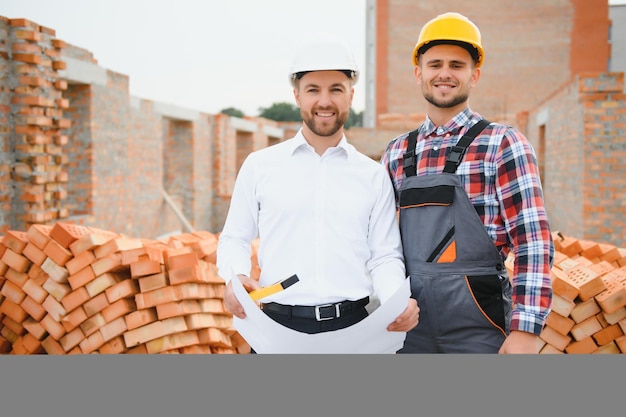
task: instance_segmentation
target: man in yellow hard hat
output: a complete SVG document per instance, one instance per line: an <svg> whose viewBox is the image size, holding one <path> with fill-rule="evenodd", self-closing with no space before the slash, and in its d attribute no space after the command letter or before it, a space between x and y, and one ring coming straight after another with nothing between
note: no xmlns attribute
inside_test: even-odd
<svg viewBox="0 0 626 417"><path fill-rule="evenodd" d="M396 137L388 145L380 163L386 167L394 185L406 266L411 282L412 296L416 298L420 307L420 323L408 333L404 346L398 353L539 353L539 337L551 307L552 293L550 274L554 248L545 207L535 152L523 134L511 126L490 122L470 109L468 102L471 91L478 83L485 58L480 31L474 23L460 13L448 12L433 18L422 29L412 54L415 78L427 103L427 118L419 128ZM515 258L513 273L509 278L504 262L511 252Z"/></svg>
<svg viewBox="0 0 626 417"><path fill-rule="evenodd" d="M406 280L392 186L383 168L349 144L344 132L359 72L351 51L334 37L322 36L315 41L307 43L296 53L289 75L295 101L300 109L304 124L294 137L278 144L251 153L244 161L237 177L227 217L219 239L217 258L219 273L227 282L224 299L226 309L239 318L246 318L246 312L233 293L232 279L240 279L245 288L254 291L295 274L300 280L282 291L274 292L260 299L260 307L270 318L291 329L309 334L339 330L353 325L368 316L367 305L373 295L385 303ZM407 307L401 315L387 327L387 331L406 332L418 323L419 311L416 301L407 295ZM259 236L258 260L261 272L258 282L250 277L251 241Z"/></svg>

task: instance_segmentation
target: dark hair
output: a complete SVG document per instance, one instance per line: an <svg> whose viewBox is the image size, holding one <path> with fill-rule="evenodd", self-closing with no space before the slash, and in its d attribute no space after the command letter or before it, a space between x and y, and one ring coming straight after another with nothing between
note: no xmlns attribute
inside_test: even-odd
<svg viewBox="0 0 626 417"><path fill-rule="evenodd" d="M418 49L418 57L432 47L438 45L446 44L459 46L462 47L468 51L475 63L477 63L479 59L479 52L477 48L470 44L465 42L454 40L435 40L426 43Z"/></svg>
<svg viewBox="0 0 626 417"><path fill-rule="evenodd" d="M342 72L349 78L352 79L354 76L354 71L350 70L336 70ZM312 71L303 71L295 74L295 79L300 80L303 76Z"/></svg>

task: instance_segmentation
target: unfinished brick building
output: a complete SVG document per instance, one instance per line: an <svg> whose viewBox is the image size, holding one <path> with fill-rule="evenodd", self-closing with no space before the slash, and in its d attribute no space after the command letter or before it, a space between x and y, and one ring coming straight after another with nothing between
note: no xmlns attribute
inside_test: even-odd
<svg viewBox="0 0 626 417"><path fill-rule="evenodd" d="M128 76L100 67L91 52L56 39L54 30L25 19L0 18L0 144L0 232L61 220L100 227L137 236L154 237L192 228L214 232L221 230L238 167L249 152L288 138L295 127L255 118L239 119L187 109L130 96ZM482 80L472 99L472 106L488 118L516 125L529 136L540 157L549 212L554 228L577 237L622 245L624 241L624 155L626 146L623 73L610 73L609 9L606 0L452 1L443 3L400 0L368 0L367 24L366 119L374 120L374 126L349 129L350 142L376 160L391 137L418 126L424 106L414 85L409 55L422 24L431 17L452 8L468 15L480 25L487 53Z"/></svg>

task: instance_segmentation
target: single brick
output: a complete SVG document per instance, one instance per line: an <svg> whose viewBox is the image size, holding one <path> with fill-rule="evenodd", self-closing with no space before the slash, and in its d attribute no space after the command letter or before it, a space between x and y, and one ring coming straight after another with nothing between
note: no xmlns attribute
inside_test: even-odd
<svg viewBox="0 0 626 417"><path fill-rule="evenodd" d="M103 273L91 281L86 284L85 287L89 293L90 297L94 297L99 294L103 293L106 289L111 287L119 282L117 277L115 274L107 273Z"/></svg>
<svg viewBox="0 0 626 417"><path fill-rule="evenodd" d="M137 280L140 290L144 293L168 286L169 284L167 275L163 272L141 277L140 276Z"/></svg>
<svg viewBox="0 0 626 417"><path fill-rule="evenodd" d="M101 347L105 342L100 332L96 331L81 341L79 345L82 351L86 354L92 353Z"/></svg>
<svg viewBox="0 0 626 417"><path fill-rule="evenodd" d="M47 313L40 302L35 301L34 299L29 296L27 296L20 305L27 314L33 319L38 321L42 319Z"/></svg>
<svg viewBox="0 0 626 417"><path fill-rule="evenodd" d="M187 331L168 335L155 339L149 341L145 343L148 354L155 354L171 350L194 345L197 345L199 341L197 333L194 331Z"/></svg>
<svg viewBox="0 0 626 417"><path fill-rule="evenodd" d="M53 318L50 314L46 314L40 321L41 325L43 326L53 339L58 341L66 332L62 324L58 321Z"/></svg>
<svg viewBox="0 0 626 417"><path fill-rule="evenodd" d="M40 320L32 317L28 317L23 323L23 326L28 332L30 334L38 340L43 340L48 334L47 330L41 325Z"/></svg>
<svg viewBox="0 0 626 417"><path fill-rule="evenodd" d="M79 344L85 337L80 328L78 327L70 332L65 334L59 341L65 352L69 352L75 347L79 345Z"/></svg>
<svg viewBox="0 0 626 417"><path fill-rule="evenodd" d="M109 323L113 321L118 318L122 317L131 312L136 310L136 305L133 299L121 299L111 304L102 310L101 313L106 322ZM128 328L125 324L124 329Z"/></svg>
<svg viewBox="0 0 626 417"><path fill-rule="evenodd" d="M577 323L579 323L595 315L601 311L600 307L598 305L595 300L592 298L585 301L578 302L575 306L570 312L569 316Z"/></svg>
<svg viewBox="0 0 626 417"><path fill-rule="evenodd" d="M548 344L551 345L560 351L563 352L568 344L571 342L572 338L568 336L562 334L557 331L549 326L546 325L542 330L539 337L543 340Z"/></svg>
<svg viewBox="0 0 626 417"><path fill-rule="evenodd" d="M573 337L577 342L600 331L602 328L599 322L595 316L592 316L578 323L573 326L570 332Z"/></svg>
<svg viewBox="0 0 626 417"><path fill-rule="evenodd" d="M73 258L72 252L65 248L59 243L53 239L51 239L46 246L43 251L55 264L61 267L65 266L67 262Z"/></svg>
<svg viewBox="0 0 626 417"><path fill-rule="evenodd" d="M67 284L57 282L51 278L48 278L42 287L48 292L49 296L51 296L59 302L72 291L71 287Z"/></svg>
<svg viewBox="0 0 626 417"><path fill-rule="evenodd" d="M142 277L157 274L163 272L161 263L155 260L147 259L141 259L134 262L131 262L129 266L130 266L131 276L134 278ZM120 259L120 265L121 263L121 257Z"/></svg>
<svg viewBox="0 0 626 417"><path fill-rule="evenodd" d="M588 354L592 353L598 349L598 347L591 336L588 336L579 341L575 341L569 344L565 349L566 353L571 354Z"/></svg>
<svg viewBox="0 0 626 417"><path fill-rule="evenodd" d="M600 330L592 335L593 338L600 347L607 344L624 335L619 325L614 324Z"/></svg>
<svg viewBox="0 0 626 417"><path fill-rule="evenodd" d="M84 309L89 317L101 311L109 305L108 301L104 292L100 293L83 304Z"/></svg>
<svg viewBox="0 0 626 417"><path fill-rule="evenodd" d="M67 261L65 265L66 269L67 269L69 274L72 275L76 273L86 267L90 265L96 258L92 251L87 250Z"/></svg>
<svg viewBox="0 0 626 417"><path fill-rule="evenodd" d="M127 329L125 321L123 317L119 317L106 324L99 329L99 331L102 335L105 342L107 342L118 336L121 336Z"/></svg>
<svg viewBox="0 0 626 417"><path fill-rule="evenodd" d="M25 297L26 297L26 293L22 290L23 289L11 281L7 280L4 284L0 290L0 294L4 295L8 300L10 300L16 304L20 304Z"/></svg>
<svg viewBox="0 0 626 417"><path fill-rule="evenodd" d="M67 269L60 265L56 264L57 263L48 257L41 266L41 269L45 271L50 277L57 282L62 283L67 283L69 275Z"/></svg>
<svg viewBox="0 0 626 417"><path fill-rule="evenodd" d="M23 255L31 261L35 265L41 266L47 257L45 253L34 244L30 242L24 249Z"/></svg>
<svg viewBox="0 0 626 417"><path fill-rule="evenodd" d="M48 313L48 315L58 322L61 322L62 318L67 314L67 312L60 302L51 295L49 295L42 304L42 306Z"/></svg>
<svg viewBox="0 0 626 417"><path fill-rule="evenodd" d="M67 311L72 311L86 302L91 298L87 290L83 287L79 287L66 295L61 299L61 303Z"/></svg>
<svg viewBox="0 0 626 417"><path fill-rule="evenodd" d="M119 282L105 290L105 293L109 303L113 303L122 298L132 297L139 292L139 286L136 280L128 279L124 279Z"/></svg>
<svg viewBox="0 0 626 417"><path fill-rule="evenodd" d="M52 228L52 226L40 224L32 224L28 229L26 233L29 243L35 245L38 249L43 250L46 245L50 239L49 233Z"/></svg>
<svg viewBox="0 0 626 417"><path fill-rule="evenodd" d="M87 227L64 222L56 222L49 233L50 237L67 249L69 249L71 244L83 236L90 233L90 231Z"/></svg>
<svg viewBox="0 0 626 417"><path fill-rule="evenodd" d="M62 346L58 341L58 339L55 339L51 334L41 342L43 347L47 354L52 355L65 355L66 353Z"/></svg>
<svg viewBox="0 0 626 417"><path fill-rule="evenodd" d="M27 258L20 253L15 252L11 248L7 248L2 256L1 260L7 265L11 268L19 272L26 272L32 263L32 261Z"/></svg>
<svg viewBox="0 0 626 417"><path fill-rule="evenodd" d="M81 324L88 318L83 308L80 306L70 312L62 318L61 322L67 332L71 332L73 330Z"/></svg>
<svg viewBox="0 0 626 417"><path fill-rule="evenodd" d="M81 287L83 287L94 279L96 276L93 270L90 265L69 276L67 280L71 288L75 290Z"/></svg>
<svg viewBox="0 0 626 417"><path fill-rule="evenodd" d="M154 322L158 320L157 313L155 308L148 308L144 309L140 309L132 312L126 315L125 318L128 330L130 330L138 328Z"/></svg>

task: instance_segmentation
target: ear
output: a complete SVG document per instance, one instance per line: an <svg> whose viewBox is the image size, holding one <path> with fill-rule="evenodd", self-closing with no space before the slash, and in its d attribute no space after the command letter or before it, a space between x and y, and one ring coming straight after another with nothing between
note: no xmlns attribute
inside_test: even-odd
<svg viewBox="0 0 626 417"><path fill-rule="evenodd" d="M353 100L354 93L354 89L352 86L350 93L350 104L352 104Z"/></svg>
<svg viewBox="0 0 626 417"><path fill-rule="evenodd" d="M471 87L475 87L478 82L480 77L481 71L481 69L479 68L474 68L473 73L472 71L471 84L470 82Z"/></svg>
<svg viewBox="0 0 626 417"><path fill-rule="evenodd" d="M414 67L414 76L416 80L418 85L420 85L422 82L421 68L418 65Z"/></svg>
<svg viewBox="0 0 626 417"><path fill-rule="evenodd" d="M293 91L294 97L298 108L300 108L300 100L298 88L295 88L294 86Z"/></svg>

